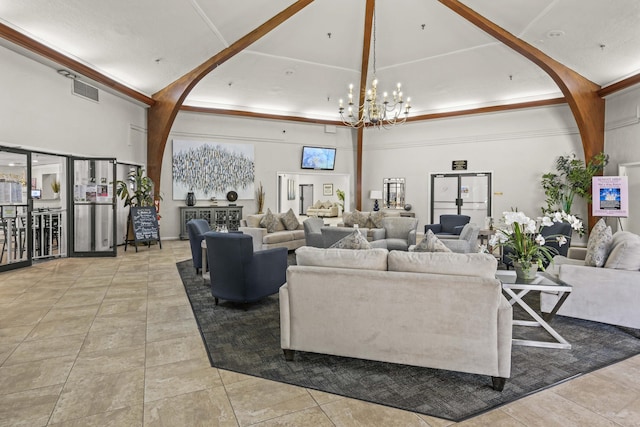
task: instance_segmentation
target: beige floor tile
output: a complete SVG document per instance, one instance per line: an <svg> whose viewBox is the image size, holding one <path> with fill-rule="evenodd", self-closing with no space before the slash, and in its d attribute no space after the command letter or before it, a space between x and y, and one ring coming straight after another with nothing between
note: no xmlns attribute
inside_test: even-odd
<svg viewBox="0 0 640 427"><path fill-rule="evenodd" d="M310 389L306 389L309 393L319 405L321 405L338 400L343 399L345 397L337 395L316 390Z"/></svg>
<svg viewBox="0 0 640 427"><path fill-rule="evenodd" d="M498 410L494 410L456 424L456 426L473 427L489 426L494 427L524 427L527 425L520 422L499 409ZM438 424L434 424L433 427Z"/></svg>
<svg viewBox="0 0 640 427"><path fill-rule="evenodd" d="M413 413L397 409L346 398L320 406L334 424L341 427L357 426L386 427L407 427L411 426L430 427L425 421Z"/></svg>
<svg viewBox="0 0 640 427"><path fill-rule="evenodd" d="M228 386L237 382L249 380L254 377L248 375L222 369L218 369L221 378L224 384Z"/></svg>
<svg viewBox="0 0 640 427"><path fill-rule="evenodd" d="M200 336L190 336L147 343L146 352L146 366L150 367L198 358L207 360L208 357L204 345Z"/></svg>
<svg viewBox="0 0 640 427"><path fill-rule="evenodd" d="M0 324L4 328L20 326L34 325L40 321L47 313L49 311L49 307L35 306L24 304L11 304L10 306L2 308L4 309L0 313Z"/></svg>
<svg viewBox="0 0 640 427"><path fill-rule="evenodd" d="M14 365L7 367L0 367L0 395L2 395L44 387L60 384L65 382L73 365L75 360L75 356L63 356L60 357L29 362Z"/></svg>
<svg viewBox="0 0 640 427"><path fill-rule="evenodd" d="M553 426L563 427L568 426L612 426L613 424L608 420L591 411L585 407L575 403L555 393L559 387L554 388L519 400L502 407L501 410L510 415L510 416L528 426L538 426L542 427Z"/></svg>
<svg viewBox="0 0 640 427"><path fill-rule="evenodd" d="M199 331L195 319L188 319L186 320L173 320L169 322L153 323L148 324L147 329L147 342L152 342L188 336L196 336L200 339Z"/></svg>
<svg viewBox="0 0 640 427"><path fill-rule="evenodd" d="M86 417L132 406L142 405L144 389L144 368L105 375L79 378L75 380L70 379L65 385L53 412L51 422L54 423Z"/></svg>
<svg viewBox="0 0 640 427"><path fill-rule="evenodd" d="M0 328L0 343L4 344L19 343L23 341L34 328L34 325L28 325L26 326L6 327Z"/></svg>
<svg viewBox="0 0 640 427"><path fill-rule="evenodd" d="M143 424L143 405L135 405L137 406L123 408L112 411L101 413L88 417L65 421L53 424L49 424L50 427L141 427Z"/></svg>
<svg viewBox="0 0 640 427"><path fill-rule="evenodd" d="M152 367L146 369L145 384L145 402L149 402L179 395L207 389L219 387L223 384L217 369L211 367L208 361L200 358Z"/></svg>
<svg viewBox="0 0 640 427"><path fill-rule="evenodd" d="M91 327L91 332L100 331L113 331L124 328L132 328L140 326L145 326L146 322L146 313L139 311L134 311L132 312L128 312L104 315L105 316L96 316L96 317Z"/></svg>
<svg viewBox="0 0 640 427"><path fill-rule="evenodd" d="M598 414L608 417L613 416L634 401L638 395L636 391L612 381L596 376L592 374L588 374L553 388L553 392L573 402Z"/></svg>
<svg viewBox="0 0 640 427"><path fill-rule="evenodd" d="M335 427L334 423L330 420L320 407L313 407L276 418L251 425L254 427Z"/></svg>
<svg viewBox="0 0 640 427"><path fill-rule="evenodd" d="M0 399L0 427L33 426L42 426L46 425L57 401L62 388L62 384L50 386L4 395Z"/></svg>
<svg viewBox="0 0 640 427"><path fill-rule="evenodd" d="M614 415L609 418L613 421L622 426L627 427L640 427L640 397L630 404L626 406L620 411Z"/></svg>
<svg viewBox="0 0 640 427"><path fill-rule="evenodd" d="M153 283L149 285L148 294L150 298L158 298L174 296L181 296L185 295L184 288L182 284L178 287L172 284L170 285L158 285L157 283ZM177 279L178 281L181 279Z"/></svg>
<svg viewBox="0 0 640 427"><path fill-rule="evenodd" d="M145 350L143 345L132 348L117 348L88 353L81 351L74 366L69 375L68 381L79 381L80 379L123 372L133 370L140 368L144 368L145 354Z"/></svg>
<svg viewBox="0 0 640 427"><path fill-rule="evenodd" d="M96 304L100 304L104 298L107 288L108 287L102 286L103 287L79 288L72 288L59 299L55 306L58 308L66 307L83 306Z"/></svg>
<svg viewBox="0 0 640 427"><path fill-rule="evenodd" d="M430 416L423 414L418 414L418 416L422 419L427 422L427 424L431 427L447 427L455 424L456 423L452 421L439 418Z"/></svg>
<svg viewBox="0 0 640 427"><path fill-rule="evenodd" d="M133 298L122 300L105 300L101 305L98 312L98 316L104 316L112 314L119 314L131 312L137 312L146 313L147 309L147 297L142 298Z"/></svg>
<svg viewBox="0 0 640 427"><path fill-rule="evenodd" d="M83 333L78 335L72 335L36 340L26 341L20 344L9 358L5 362L3 366L9 366L21 363L52 358L68 355L74 356L78 354L85 338Z"/></svg>
<svg viewBox="0 0 640 427"><path fill-rule="evenodd" d="M0 343L0 366L2 366L4 362L8 359L15 350L18 347L19 343L10 343L4 344Z"/></svg>
<svg viewBox="0 0 640 427"><path fill-rule="evenodd" d="M151 402L145 404L144 413L144 425L149 427L162 426L183 426L196 427L227 426L231 427L238 426L233 410L225 393L223 386L211 389L203 390Z"/></svg>
<svg viewBox="0 0 640 427"><path fill-rule="evenodd" d="M82 306L71 307L65 308L52 308L46 315L42 320L42 322L60 321L68 320L80 317L95 316L101 306L98 304L92 304L94 305Z"/></svg>
<svg viewBox="0 0 640 427"><path fill-rule="evenodd" d="M231 403L241 426L245 426L268 420L316 406L316 402L305 389L287 384L270 381L260 378L251 377L248 379L225 386Z"/></svg>
<svg viewBox="0 0 640 427"><path fill-rule="evenodd" d="M145 338L146 330L144 325L139 325L131 327L105 330L96 330L92 329L87 336L81 351L88 353L111 349L133 347L139 346L144 342Z"/></svg>
<svg viewBox="0 0 640 427"><path fill-rule="evenodd" d="M186 304L181 304L177 306L159 306L149 305L147 313L147 322L149 323L166 322L167 319L181 320L194 319L194 315L191 306Z"/></svg>
<svg viewBox="0 0 640 427"><path fill-rule="evenodd" d="M70 319L45 322L41 322L31 331L26 340L35 340L47 338L81 334L86 334L95 319L93 315L88 316L71 318Z"/></svg>
<svg viewBox="0 0 640 427"><path fill-rule="evenodd" d="M632 363L621 362L622 363L609 366L594 372L591 374L605 380L607 380L617 385L627 387L636 391L636 392L640 398L640 365L636 365Z"/></svg>

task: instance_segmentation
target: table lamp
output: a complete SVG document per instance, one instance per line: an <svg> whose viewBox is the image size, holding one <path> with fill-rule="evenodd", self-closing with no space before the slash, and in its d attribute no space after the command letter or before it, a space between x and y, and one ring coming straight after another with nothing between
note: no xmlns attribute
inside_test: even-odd
<svg viewBox="0 0 640 427"><path fill-rule="evenodd" d="M371 190L370 192L369 199L374 200L374 204L373 211L379 211L379 208L378 199L382 199L382 191L378 190Z"/></svg>

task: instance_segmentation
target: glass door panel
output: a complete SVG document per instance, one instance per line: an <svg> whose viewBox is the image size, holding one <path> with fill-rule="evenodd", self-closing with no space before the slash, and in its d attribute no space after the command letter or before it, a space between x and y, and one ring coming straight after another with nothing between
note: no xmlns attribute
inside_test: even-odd
<svg viewBox="0 0 640 427"><path fill-rule="evenodd" d="M438 223L440 215L447 214L458 214L458 207L456 202L458 198L459 185L457 176L449 176L439 175L432 178L432 214L431 223Z"/></svg>
<svg viewBox="0 0 640 427"><path fill-rule="evenodd" d="M31 192L30 153L25 151L1 148L0 154L0 271L23 267L31 265L32 259L32 239L33 235L31 213L32 207Z"/></svg>
<svg viewBox="0 0 640 427"><path fill-rule="evenodd" d="M72 177L72 187L71 191L73 195L71 212L73 216L71 223L72 231L72 256L116 256L116 219L115 186L116 166L115 159L83 159L73 158L70 163L71 169L69 176Z"/></svg>
<svg viewBox="0 0 640 427"><path fill-rule="evenodd" d="M460 214L470 216L470 222L474 223L484 228L485 219L490 211L489 206L490 191L489 186L489 182L486 176L482 175L474 175L466 176L464 175L460 177L460 198L462 202L460 204Z"/></svg>
<svg viewBox="0 0 640 427"><path fill-rule="evenodd" d="M438 223L440 215L447 214L460 214L470 216L470 221L484 227L486 217L491 216L491 173L469 173L467 174L432 174L431 179L431 223Z"/></svg>

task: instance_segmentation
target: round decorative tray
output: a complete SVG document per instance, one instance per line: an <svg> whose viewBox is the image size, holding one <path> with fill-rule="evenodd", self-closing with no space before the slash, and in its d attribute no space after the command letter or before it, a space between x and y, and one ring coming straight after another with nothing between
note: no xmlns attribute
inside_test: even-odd
<svg viewBox="0 0 640 427"><path fill-rule="evenodd" d="M234 191L229 191L226 196L227 200L231 202L235 202L238 198L238 196L236 192Z"/></svg>

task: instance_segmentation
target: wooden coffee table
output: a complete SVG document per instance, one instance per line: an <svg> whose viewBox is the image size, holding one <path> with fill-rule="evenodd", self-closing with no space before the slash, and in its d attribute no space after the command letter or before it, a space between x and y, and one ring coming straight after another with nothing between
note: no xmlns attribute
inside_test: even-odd
<svg viewBox="0 0 640 427"><path fill-rule="evenodd" d="M538 272L535 279L527 282L516 277L515 271L506 271L500 270L496 273L496 277L502 282L503 291L511 298L509 302L512 306L516 303L528 313L535 320L513 320L513 326L519 326L542 327L555 339L555 342L540 341L519 339L513 339L513 345L519 345L552 348L567 349L571 349L571 344L549 325L549 323L570 294L572 290L571 286L548 274L543 272ZM539 314L525 302L522 298L531 291L550 292L558 293L561 296L551 312L544 314Z"/></svg>

